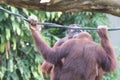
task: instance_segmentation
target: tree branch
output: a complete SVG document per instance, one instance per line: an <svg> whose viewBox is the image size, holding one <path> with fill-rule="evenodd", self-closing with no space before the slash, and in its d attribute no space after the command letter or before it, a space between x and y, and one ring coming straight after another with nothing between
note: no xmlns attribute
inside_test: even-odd
<svg viewBox="0 0 120 80"><path fill-rule="evenodd" d="M34 9L46 11L58 11L67 12L65 11L69 12L73 12L88 11L95 11L99 12L108 13L118 16L120 16L120 2L119 4L118 0L48 0L48 2L44 2L43 0L43 2L40 0L33 0L35 1L31 0L0 0L0 4L3 4L10 5L18 7L22 7L30 9Z"/></svg>

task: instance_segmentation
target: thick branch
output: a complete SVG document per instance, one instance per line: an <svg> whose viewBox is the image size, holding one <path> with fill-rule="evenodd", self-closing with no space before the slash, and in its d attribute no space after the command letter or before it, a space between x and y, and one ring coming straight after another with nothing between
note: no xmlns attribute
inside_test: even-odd
<svg viewBox="0 0 120 80"><path fill-rule="evenodd" d="M66 12L64 11L72 12L70 11L74 12L87 11L95 11L99 12L108 13L118 16L120 16L120 5L119 0L48 0L48 2L43 2L46 0L33 0L35 1L31 0L0 0L0 4L6 4L18 7L22 7L32 9L34 9L46 11L59 11Z"/></svg>

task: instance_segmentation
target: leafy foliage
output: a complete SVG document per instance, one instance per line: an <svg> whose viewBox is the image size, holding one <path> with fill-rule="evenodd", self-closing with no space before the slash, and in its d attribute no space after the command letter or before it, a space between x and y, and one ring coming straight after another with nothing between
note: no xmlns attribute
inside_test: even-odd
<svg viewBox="0 0 120 80"><path fill-rule="evenodd" d="M0 79L5 80L40 80L45 79L45 80L49 79L45 77L43 73L41 72L39 68L43 60L37 51L34 45L30 32L28 28L28 23L27 23L19 18L16 17L12 15L10 15L2 11L0 11ZM82 26L87 26L96 27L99 25L103 24L107 24L108 25L107 19L105 14L95 13L90 12L72 13L64 13L58 12L60 13L54 12L45 12L36 10L32 10L17 8L9 6L1 5L5 8L15 13L21 14L26 17L27 17L30 15L36 15L40 20L42 22L46 21L47 22L60 23L58 24L67 25L72 24L74 23L79 24ZM43 28L42 32L41 32L45 41L51 46L59 39L65 35L65 29L59 28L52 28L46 27L44 28ZM104 80L110 80L112 77L112 80L116 80L115 78L118 74L119 73L120 75L120 73L118 70L114 73L109 75L107 73L104 77ZM96 31L92 31L94 32L90 32L93 36L96 41L98 41L96 33ZM118 58L119 60L119 57Z"/></svg>
<svg viewBox="0 0 120 80"><path fill-rule="evenodd" d="M43 75L39 69L40 65L42 62L43 61L41 57L38 53L33 43L33 42L30 32L28 28L28 24L24 21L19 18L12 15L10 15L4 12L0 11L0 30L1 32L0 37L1 41L0 46L0 62L1 60L0 69L0 79L7 80L40 80L45 77ZM9 6L4 6L3 4L3 7L15 13L22 14L27 17L27 16L32 15L36 15L42 19L41 21L44 21L50 18L45 18L52 15L52 19L54 17L52 13L50 13L49 15L47 12L37 11L35 9L33 13L33 10L21 9ZM47 30L45 31L44 31L43 35L47 35L47 33L49 34L48 37L51 36L49 32ZM47 42L50 42L50 39L46 37L45 37ZM56 17L60 15L58 14L54 13Z"/></svg>

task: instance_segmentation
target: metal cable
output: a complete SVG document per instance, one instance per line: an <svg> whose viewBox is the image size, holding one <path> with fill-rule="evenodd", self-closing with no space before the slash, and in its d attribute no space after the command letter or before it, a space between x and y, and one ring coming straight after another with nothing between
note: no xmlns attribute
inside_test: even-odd
<svg viewBox="0 0 120 80"><path fill-rule="evenodd" d="M42 25L52 27L58 28L56 27L63 28L67 28L74 29L87 30L97 30L97 28L86 27L80 28L82 27L70 27L57 24L53 23L43 22L45 23L39 22L37 22L37 25ZM28 22L29 22L29 20L23 16L19 14L14 13L6 9L5 9L1 6L0 5L0 10L1 10L7 13L18 17ZM108 31L113 31L120 30L120 27L115 27L117 28L109 28Z"/></svg>

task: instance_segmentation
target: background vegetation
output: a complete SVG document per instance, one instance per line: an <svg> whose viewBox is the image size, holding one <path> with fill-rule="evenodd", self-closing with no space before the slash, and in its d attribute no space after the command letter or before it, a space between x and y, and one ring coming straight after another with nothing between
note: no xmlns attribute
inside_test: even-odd
<svg viewBox="0 0 120 80"><path fill-rule="evenodd" d="M41 79L49 80L49 78L46 78L44 74L44 73L41 72L39 68L43 60L42 58L37 51L34 45L30 32L28 28L28 23L12 15L10 15L2 11L0 11L0 80L43 80ZM64 25L69 25L74 23L79 24L84 27L85 26L96 27L99 25L106 24L104 25L109 25L108 22L107 18L105 14L89 12L74 13L70 13L52 12L45 12L36 10L32 10L17 8L9 6L2 5L4 8L9 10L15 13L21 14L26 17L30 16L31 15L37 16L42 22L49 22L56 23ZM57 40L61 38L65 35L65 29L59 28L54 28L44 27L41 32L45 41L51 46L53 46L56 41ZM103 78L103 80L118 80L120 73L120 65L119 63L117 70L111 74L105 74ZM95 41L98 42L96 31L91 31L93 32L90 32L94 38ZM120 54L116 55L118 59L119 62L120 58ZM119 46L117 49L120 50Z"/></svg>

